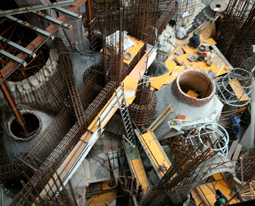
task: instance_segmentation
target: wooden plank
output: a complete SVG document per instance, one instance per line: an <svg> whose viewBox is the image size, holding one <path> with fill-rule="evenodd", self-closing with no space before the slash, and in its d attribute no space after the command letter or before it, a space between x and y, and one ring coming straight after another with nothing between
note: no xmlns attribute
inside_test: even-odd
<svg viewBox="0 0 255 206"><path fill-rule="evenodd" d="M196 204L196 205L203 206L203 204L204 206L203 201L200 197L196 189L193 189L191 192L191 194Z"/></svg>
<svg viewBox="0 0 255 206"><path fill-rule="evenodd" d="M177 64L175 62L171 61L166 61L165 64L166 67L168 68L169 72L172 72L176 66Z"/></svg>
<svg viewBox="0 0 255 206"><path fill-rule="evenodd" d="M196 187L196 190L199 195L199 196L203 201L203 202L206 206L210 206L209 205L207 201L205 196L203 195L198 187Z"/></svg>
<svg viewBox="0 0 255 206"><path fill-rule="evenodd" d="M158 117L154 121L148 128L149 130L154 131L161 122L164 121L164 120L170 113L174 111L171 105L169 104Z"/></svg>
<svg viewBox="0 0 255 206"><path fill-rule="evenodd" d="M143 147L145 152L152 164L156 173L157 174L159 179L161 179L167 171L166 170L162 171L159 167L165 165L166 168L170 168L171 164L171 163L162 147L155 136L153 132L149 131L148 132L141 135L139 133L136 128L135 130L134 130L140 142Z"/></svg>
<svg viewBox="0 0 255 206"><path fill-rule="evenodd" d="M241 151L242 147L242 145L240 144L238 144L234 153L232 160L237 160Z"/></svg>
<svg viewBox="0 0 255 206"><path fill-rule="evenodd" d="M187 95L192 97L197 98L198 96L199 95L195 92L191 90L190 89L187 93Z"/></svg>
<svg viewBox="0 0 255 206"><path fill-rule="evenodd" d="M232 89L237 96L236 96L239 100L240 101L245 101L249 100L249 98L242 87L241 86L240 82L236 79L234 79L228 83L230 84L230 85Z"/></svg>
<svg viewBox="0 0 255 206"><path fill-rule="evenodd" d="M166 81L169 76L170 72L169 72L165 74L157 77L150 77L149 79L151 83L151 86L154 88L159 90L163 85Z"/></svg>
<svg viewBox="0 0 255 206"><path fill-rule="evenodd" d="M238 140L234 140L236 141L233 141L229 151L227 157L228 158L231 160L231 158L237 146L238 142Z"/></svg>
<svg viewBox="0 0 255 206"><path fill-rule="evenodd" d="M217 54L226 64L230 69L231 70L233 70L233 67L224 56L217 47L218 46L212 45L212 47Z"/></svg>
<svg viewBox="0 0 255 206"><path fill-rule="evenodd" d="M205 44L216 45L216 43L214 39L212 38L211 38L201 41Z"/></svg>
<svg viewBox="0 0 255 206"><path fill-rule="evenodd" d="M174 76L170 75L166 80L164 84L169 84L174 81L177 77L178 76Z"/></svg>
<svg viewBox="0 0 255 206"><path fill-rule="evenodd" d="M128 66L135 57L140 50L144 45L144 43L130 36L127 37L130 38L135 44L136 45L126 51L127 54L127 52L131 54L133 56L128 60L127 60L123 58L123 62L127 64Z"/></svg>

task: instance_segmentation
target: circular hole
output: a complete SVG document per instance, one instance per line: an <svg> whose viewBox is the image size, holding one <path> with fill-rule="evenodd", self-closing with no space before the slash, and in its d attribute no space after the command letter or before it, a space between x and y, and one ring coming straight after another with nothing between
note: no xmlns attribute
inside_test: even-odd
<svg viewBox="0 0 255 206"><path fill-rule="evenodd" d="M40 124L39 120L37 116L31 113L26 113L22 115L28 127L29 133L29 135L27 136L20 125L15 118L11 123L10 127L11 133L15 136L19 138L21 138L25 139L36 133L38 131Z"/></svg>
<svg viewBox="0 0 255 206"><path fill-rule="evenodd" d="M220 4L216 4L216 8L221 8L221 5Z"/></svg>
<svg viewBox="0 0 255 206"><path fill-rule="evenodd" d="M196 99L202 99L210 96L213 92L213 85L210 79L204 74L200 72L194 71L189 71L184 73L179 76L179 85L181 89L184 93L192 92L194 95L196 92L197 96Z"/></svg>

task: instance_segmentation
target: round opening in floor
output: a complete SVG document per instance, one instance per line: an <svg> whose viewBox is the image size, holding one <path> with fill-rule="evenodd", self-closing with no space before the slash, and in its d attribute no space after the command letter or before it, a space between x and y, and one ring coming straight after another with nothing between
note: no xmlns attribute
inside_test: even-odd
<svg viewBox="0 0 255 206"><path fill-rule="evenodd" d="M21 126L13 115L13 118L12 116L9 122L9 130L11 134L14 138L16 140L26 141L30 140L36 136L40 131L41 127L41 121L38 115L33 112L29 111L21 112L21 113L27 125L29 132L27 135L23 130Z"/></svg>

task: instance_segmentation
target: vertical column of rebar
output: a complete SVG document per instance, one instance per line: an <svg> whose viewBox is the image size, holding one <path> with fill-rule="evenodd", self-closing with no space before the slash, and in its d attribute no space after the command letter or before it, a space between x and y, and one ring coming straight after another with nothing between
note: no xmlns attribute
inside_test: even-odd
<svg viewBox="0 0 255 206"><path fill-rule="evenodd" d="M249 41L251 35L252 37L255 32L255 6L253 5L252 9L250 12L248 17L234 37L233 36L232 42L229 46L227 50L225 55L226 57L234 67L244 67L245 65L241 64L253 53L252 49L252 45L249 44L253 42ZM251 70L253 67L251 61L251 65L247 65L247 69Z"/></svg>
<svg viewBox="0 0 255 206"><path fill-rule="evenodd" d="M101 24L102 31L103 35L104 47L104 68L105 84L109 83L110 81L114 81L121 82L123 79L123 39L124 17L125 13L120 0L119 5L116 1L109 5L105 5L103 15L100 16L100 20L97 21Z"/></svg>
<svg viewBox="0 0 255 206"><path fill-rule="evenodd" d="M146 105L150 103L153 93L154 92L150 91L151 86L150 82L146 82L146 80L144 79L140 79L138 85L136 94L136 98L134 102L137 104L142 105Z"/></svg>
<svg viewBox="0 0 255 206"><path fill-rule="evenodd" d="M222 21L220 24L218 31L217 38L217 44L222 53L225 55L228 53L233 52L233 46L236 45L236 40L240 41L241 35L240 37L241 34L245 35L244 29L248 26L243 27L245 23L251 14L252 11L255 5L255 2L251 0L240 1L238 0L233 0L229 1L228 6L224 14Z"/></svg>

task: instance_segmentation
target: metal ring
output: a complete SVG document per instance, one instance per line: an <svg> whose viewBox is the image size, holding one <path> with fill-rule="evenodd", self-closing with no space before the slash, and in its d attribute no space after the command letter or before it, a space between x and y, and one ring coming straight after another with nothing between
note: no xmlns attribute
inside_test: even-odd
<svg viewBox="0 0 255 206"><path fill-rule="evenodd" d="M125 54L124 52L123 58L126 60L130 60L132 57L131 53L127 52ZM128 58L126 57L128 54Z"/></svg>

